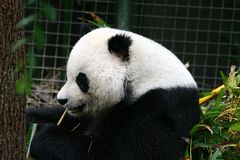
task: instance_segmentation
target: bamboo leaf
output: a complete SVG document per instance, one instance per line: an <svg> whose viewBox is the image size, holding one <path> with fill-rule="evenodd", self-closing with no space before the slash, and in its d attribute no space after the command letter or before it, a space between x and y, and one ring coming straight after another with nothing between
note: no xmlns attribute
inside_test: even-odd
<svg viewBox="0 0 240 160"><path fill-rule="evenodd" d="M210 156L209 160L218 160L216 159L222 155L221 151L217 148L215 152L214 151L213 155Z"/></svg>
<svg viewBox="0 0 240 160"><path fill-rule="evenodd" d="M47 18L48 17L50 20L55 20L57 16L57 13L55 7L54 7L51 5L47 3L46 2L43 6L43 12Z"/></svg>
<svg viewBox="0 0 240 160"><path fill-rule="evenodd" d="M201 142L197 140L195 141L193 141L193 146L196 147L205 148L209 148L213 145L212 144Z"/></svg>
<svg viewBox="0 0 240 160"><path fill-rule="evenodd" d="M208 130L211 134L212 136L213 134L213 132L209 125L203 124L198 124L196 125L192 128L192 129L190 133L191 135L195 133L201 128L203 128L204 130L204 128Z"/></svg>
<svg viewBox="0 0 240 160"><path fill-rule="evenodd" d="M33 67L37 65L36 63L36 59L32 53L30 52L32 51L28 51L27 56L26 60L27 58L27 65L32 68Z"/></svg>
<svg viewBox="0 0 240 160"><path fill-rule="evenodd" d="M215 106L218 107L219 107L222 100L222 98L224 94L224 89L221 89L217 96L216 100L215 101Z"/></svg>
<svg viewBox="0 0 240 160"><path fill-rule="evenodd" d="M34 33L34 37L37 44L36 45L38 51L40 51L44 46L46 37L45 36L41 28L39 26L35 28Z"/></svg>
<svg viewBox="0 0 240 160"><path fill-rule="evenodd" d="M228 129L231 131L237 132L240 131L240 122L239 122L232 124L230 128Z"/></svg>
<svg viewBox="0 0 240 160"><path fill-rule="evenodd" d="M32 79L29 75L30 74L24 74L21 79L17 80L15 84L16 93L26 95L24 94L31 95Z"/></svg>
<svg viewBox="0 0 240 160"><path fill-rule="evenodd" d="M220 72L221 78L224 84L225 86L226 84L228 79L226 75L221 71Z"/></svg>
<svg viewBox="0 0 240 160"><path fill-rule="evenodd" d="M205 97L211 95L211 91L204 91L200 93L199 96L201 97Z"/></svg>
<svg viewBox="0 0 240 160"><path fill-rule="evenodd" d="M15 43L12 48L13 53L14 52L21 47L26 44L27 40L27 39L28 38L24 37L22 38Z"/></svg>
<svg viewBox="0 0 240 160"><path fill-rule="evenodd" d="M237 75L236 80L238 86L240 83L240 75Z"/></svg>
<svg viewBox="0 0 240 160"><path fill-rule="evenodd" d="M25 26L29 24L35 20L36 16L34 13L33 15L31 15L27 17L24 18L17 23L16 27L19 28L25 27Z"/></svg>

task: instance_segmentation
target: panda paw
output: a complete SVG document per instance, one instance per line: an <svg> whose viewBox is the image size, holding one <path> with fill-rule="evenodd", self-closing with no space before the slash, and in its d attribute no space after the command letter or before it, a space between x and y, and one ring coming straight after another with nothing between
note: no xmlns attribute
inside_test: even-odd
<svg viewBox="0 0 240 160"><path fill-rule="evenodd" d="M53 124L57 124L57 123L62 115L65 109L61 107L43 108L37 108L31 107L26 109L26 120L27 124L30 123L38 123L45 124L49 123ZM79 124L79 119L73 117L67 114L66 114L61 124L61 127L68 127L66 128L77 126L75 125Z"/></svg>

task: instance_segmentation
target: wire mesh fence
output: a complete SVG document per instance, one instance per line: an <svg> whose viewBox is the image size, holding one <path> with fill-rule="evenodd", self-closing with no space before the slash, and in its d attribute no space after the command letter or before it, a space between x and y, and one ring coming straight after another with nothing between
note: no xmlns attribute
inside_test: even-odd
<svg viewBox="0 0 240 160"><path fill-rule="evenodd" d="M239 45L236 40L239 35L239 1L235 0L230 1L224 0L201 0L193 1L189 0L173 1L169 0L157 1L152 1L149 3L141 2L136 0L133 2L133 6L138 12L133 12L133 20L136 21L131 28L136 32L146 35L161 43L176 54L183 62L190 62L190 67L189 69L198 83L199 87L202 89L213 88L221 83L219 71L226 72L231 64L239 65L239 58L240 54L237 48Z"/></svg>
<svg viewBox="0 0 240 160"><path fill-rule="evenodd" d="M128 26L131 31L141 34L162 44L167 48L174 52L184 63L190 63L189 69L196 80L201 90L209 89L217 86L221 84L220 71L227 73L231 65L240 65L240 0L197 0L193 1L189 0L135 0L131 1L101 0L86 0L52 1L50 2L56 8L57 17L54 21L38 16L37 20L30 26L26 28L26 35L31 35L35 27L40 23L45 36L44 46L42 52L36 52L36 40L33 40L27 44L36 60L36 64L28 67L31 71L34 83L33 89L35 97L29 99L29 103L48 104L54 104L56 93L65 80L65 67L68 55L73 45L85 32L86 27L79 18L85 18L85 11L95 12L100 17L113 27L117 27L118 22L121 21L121 12L117 12L122 5L126 5L122 3L129 3L129 7L126 11L129 15L130 25ZM41 9L39 4L26 5L24 9L26 16Z"/></svg>

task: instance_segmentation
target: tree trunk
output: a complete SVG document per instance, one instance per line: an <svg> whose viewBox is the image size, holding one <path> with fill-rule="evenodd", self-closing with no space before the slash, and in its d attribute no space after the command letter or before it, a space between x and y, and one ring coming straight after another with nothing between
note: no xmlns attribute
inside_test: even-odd
<svg viewBox="0 0 240 160"><path fill-rule="evenodd" d="M12 47L15 42L23 37L23 29L16 29L16 25L18 21L22 18L22 10L23 8L21 0L0 0L0 86L0 149L0 160L24 160L24 129L25 125L24 121L25 100L24 96L17 95L15 92L15 83L17 79L19 79L22 74L23 70L16 71L16 65L20 62L24 62L24 48L19 49L15 52L12 51Z"/></svg>

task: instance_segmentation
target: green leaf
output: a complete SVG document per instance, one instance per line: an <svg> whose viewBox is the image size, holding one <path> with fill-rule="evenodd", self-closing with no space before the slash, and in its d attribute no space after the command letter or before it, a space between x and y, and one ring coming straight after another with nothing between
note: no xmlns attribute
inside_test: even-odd
<svg viewBox="0 0 240 160"><path fill-rule="evenodd" d="M56 8L55 8L51 5L47 3L46 2L43 6L43 12L45 15L47 17L51 20L55 20L57 16Z"/></svg>
<svg viewBox="0 0 240 160"><path fill-rule="evenodd" d="M238 86L240 83L240 75L237 75L236 80Z"/></svg>
<svg viewBox="0 0 240 160"><path fill-rule="evenodd" d="M228 83L228 86L231 88L236 88L237 87L237 83L235 78L231 78L230 76Z"/></svg>
<svg viewBox="0 0 240 160"><path fill-rule="evenodd" d="M33 15L31 15L29 16L24 18L18 22L16 26L17 28L21 28L29 24L35 20L36 16L34 13Z"/></svg>
<svg viewBox="0 0 240 160"><path fill-rule="evenodd" d="M184 157L189 157L189 148L187 147L184 154Z"/></svg>
<svg viewBox="0 0 240 160"><path fill-rule="evenodd" d="M232 124L229 129L231 131L237 132L240 131L240 122L238 122L233 124Z"/></svg>
<svg viewBox="0 0 240 160"><path fill-rule="evenodd" d="M32 54L30 50L29 50L27 54L27 59L26 57L28 66L30 66L30 68L31 68L37 65L36 63L36 59L33 54Z"/></svg>
<svg viewBox="0 0 240 160"><path fill-rule="evenodd" d="M212 94L211 91L203 91L205 92L201 92L199 96L200 96L200 98L211 95Z"/></svg>
<svg viewBox="0 0 240 160"><path fill-rule="evenodd" d="M239 153L235 153L231 151L225 151L224 153L223 151L223 156L224 160L239 160L240 159L240 155L238 150L237 152Z"/></svg>
<svg viewBox="0 0 240 160"><path fill-rule="evenodd" d="M24 95L27 94L27 95L31 95L32 79L28 74L24 74L21 79L17 80L15 84L16 93Z"/></svg>
<svg viewBox="0 0 240 160"><path fill-rule="evenodd" d="M197 140L193 141L193 146L196 147L205 148L209 148L213 145L212 144L201 142Z"/></svg>
<svg viewBox="0 0 240 160"><path fill-rule="evenodd" d="M39 26L36 26L34 32L34 38L37 44L36 45L38 51L40 51L44 46L46 37L45 36L42 30Z"/></svg>
<svg viewBox="0 0 240 160"><path fill-rule="evenodd" d="M26 44L26 43L28 39L25 37L22 38L15 43L12 48L13 53L14 52L25 44Z"/></svg>
<svg viewBox="0 0 240 160"><path fill-rule="evenodd" d="M203 119L206 120L212 120L216 118L218 115L219 117L219 115L221 112L220 107L218 108L214 109L216 110L212 110L206 111L208 112L204 115Z"/></svg>
<svg viewBox="0 0 240 160"><path fill-rule="evenodd" d="M212 136L213 134L213 132L210 126L205 124L199 124L195 125L191 130L190 133L192 135L196 134L199 129L205 129L209 131Z"/></svg>
<svg viewBox="0 0 240 160"><path fill-rule="evenodd" d="M230 137L230 136L227 132L225 133L226 132L222 132L218 135L221 136L224 140L229 141Z"/></svg>
<svg viewBox="0 0 240 160"><path fill-rule="evenodd" d="M225 86L226 84L228 79L226 75L221 71L220 72L220 73L222 80L224 84Z"/></svg>
<svg viewBox="0 0 240 160"><path fill-rule="evenodd" d="M224 137L220 135L219 134L219 130L218 132L216 128L214 131L215 134L211 136L211 139L210 143L216 144L220 144L225 142L226 141L225 137Z"/></svg>
<svg viewBox="0 0 240 160"><path fill-rule="evenodd" d="M215 106L218 107L219 107L225 92L224 93L224 89L221 89L217 96L217 97L215 101Z"/></svg>
<svg viewBox="0 0 240 160"><path fill-rule="evenodd" d="M216 159L222 155L221 151L217 148L215 152L209 157L209 160L218 160Z"/></svg>

